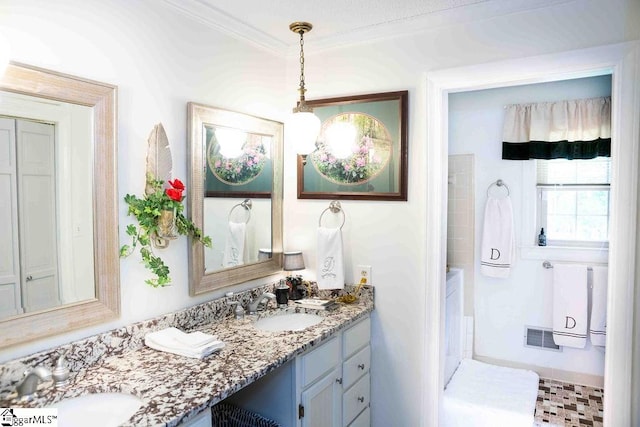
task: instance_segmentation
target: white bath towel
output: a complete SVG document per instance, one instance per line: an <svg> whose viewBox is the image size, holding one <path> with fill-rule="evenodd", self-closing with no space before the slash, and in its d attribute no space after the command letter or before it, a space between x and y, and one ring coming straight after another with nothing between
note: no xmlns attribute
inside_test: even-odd
<svg viewBox="0 0 640 427"><path fill-rule="evenodd" d="M203 358L225 347L224 342L218 340L217 336L206 334L201 332L185 333L174 327L170 327L165 329L149 333L145 335L145 345L156 350L193 358Z"/></svg>
<svg viewBox="0 0 640 427"><path fill-rule="evenodd" d="M481 248L481 273L488 277L503 278L507 278L510 273L511 266L515 259L515 240L512 205L509 197L497 198L489 196L486 203L485 210L483 232Z"/></svg>
<svg viewBox="0 0 640 427"><path fill-rule="evenodd" d="M319 289L344 289L344 267L342 243L341 228L329 228L319 227L318 231L317 254L317 285Z"/></svg>
<svg viewBox="0 0 640 427"><path fill-rule="evenodd" d="M590 322L589 331L592 345L601 346L605 346L606 338L606 318L608 271L608 267L597 266L592 267L592 301Z"/></svg>
<svg viewBox="0 0 640 427"><path fill-rule="evenodd" d="M222 264L223 267L231 267L243 264L244 251L246 228L246 223L229 222L226 238Z"/></svg>
<svg viewBox="0 0 640 427"><path fill-rule="evenodd" d="M553 338L556 345L578 348L584 348L586 343L587 329L587 265L577 265L555 264L553 270Z"/></svg>

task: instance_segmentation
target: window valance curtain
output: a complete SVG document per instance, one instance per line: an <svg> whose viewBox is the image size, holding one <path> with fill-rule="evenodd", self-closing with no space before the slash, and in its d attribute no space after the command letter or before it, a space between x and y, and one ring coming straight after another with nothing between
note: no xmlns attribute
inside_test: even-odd
<svg viewBox="0 0 640 427"><path fill-rule="evenodd" d="M589 159L602 156L610 157L611 145L611 97L606 97L543 103L517 104L505 106L506 111L503 132L503 159L515 160L564 158L569 159Z"/></svg>

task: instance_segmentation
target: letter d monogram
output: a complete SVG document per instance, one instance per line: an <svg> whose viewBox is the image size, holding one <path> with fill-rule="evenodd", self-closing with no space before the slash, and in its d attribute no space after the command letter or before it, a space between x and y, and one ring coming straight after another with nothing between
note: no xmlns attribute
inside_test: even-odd
<svg viewBox="0 0 640 427"><path fill-rule="evenodd" d="M492 248L491 250L491 254L490 259L492 260L496 260L500 258L500 252L498 249Z"/></svg>
<svg viewBox="0 0 640 427"><path fill-rule="evenodd" d="M567 329L571 329L575 328L576 324L576 320L572 317L568 316L566 316L565 324L565 328ZM570 326L569 327L570 321L574 323Z"/></svg>

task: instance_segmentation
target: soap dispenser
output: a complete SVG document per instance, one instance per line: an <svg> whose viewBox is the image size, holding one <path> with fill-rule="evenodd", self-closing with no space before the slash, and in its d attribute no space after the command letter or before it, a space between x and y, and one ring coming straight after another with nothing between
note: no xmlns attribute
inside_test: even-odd
<svg viewBox="0 0 640 427"><path fill-rule="evenodd" d="M52 370L52 377L54 381L56 388L65 387L69 382L70 373L70 369L68 368L66 358L65 360L66 351L61 354L56 363L56 367Z"/></svg>

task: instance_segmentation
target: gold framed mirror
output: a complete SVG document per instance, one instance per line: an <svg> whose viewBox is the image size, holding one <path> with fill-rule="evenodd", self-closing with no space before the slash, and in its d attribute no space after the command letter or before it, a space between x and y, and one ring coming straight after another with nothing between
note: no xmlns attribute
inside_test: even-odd
<svg viewBox="0 0 640 427"><path fill-rule="evenodd" d="M195 225L212 238L213 247L209 249L193 243L190 248L190 272L189 289L192 296L277 273L282 270L283 124L275 121L195 103L188 103L188 146L189 188L188 203L190 216Z"/></svg>
<svg viewBox="0 0 640 427"><path fill-rule="evenodd" d="M92 219L85 223L67 220L67 215L73 215L76 205L66 206L67 201L72 199L53 196L51 215L58 218L49 224L63 229L57 233L58 242L52 244L62 249L53 257L55 265L60 265L58 286L64 287L67 279L75 276L87 278L94 283L89 293L76 299L60 298L60 303L26 309L24 301L30 291L26 284L37 281L37 277L26 270L25 261L14 261L20 256L24 257L24 248L9 253L11 261L6 261L4 283L0 288L5 298L9 294L18 306L22 299L22 307L16 308L15 313L0 319L0 348L34 340L108 321L119 316L120 300L118 243L116 113L116 87L106 84L19 63L11 62L0 80L0 91L8 96L33 98L38 102L50 104L60 102L72 107L85 106L88 113L86 138L72 137L64 150L56 145L49 157L54 160L51 192L67 193L60 183L77 181L73 174L64 181L59 175L66 173L66 164L58 164L65 151L80 151L88 153L88 157L75 163L85 162L84 173L93 184L87 186L88 195L84 202ZM74 257L69 259L74 247L73 243L59 243L69 237L62 234L88 235L89 248L93 250L88 262L94 266L82 276L77 271L88 264ZM58 141L62 131L54 130L52 141ZM4 172L5 181L10 183L12 171ZM28 116L17 112L16 120ZM16 151L22 143L15 142ZM14 230L10 238L19 234ZM35 237L50 241L42 236ZM32 194L31 199L38 201ZM65 245L73 249L64 249Z"/></svg>

